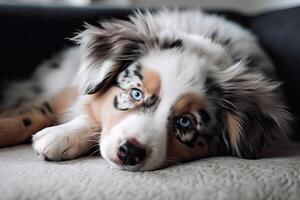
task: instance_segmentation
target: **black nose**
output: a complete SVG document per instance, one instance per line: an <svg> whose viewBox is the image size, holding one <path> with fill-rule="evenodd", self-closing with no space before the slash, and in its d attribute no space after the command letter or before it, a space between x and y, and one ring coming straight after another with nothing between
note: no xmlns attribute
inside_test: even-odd
<svg viewBox="0 0 300 200"><path fill-rule="evenodd" d="M146 150L143 148L132 143L128 141L127 142L120 146L118 151L118 155L119 159L123 162L124 165L135 165L140 162L143 161L146 155Z"/></svg>

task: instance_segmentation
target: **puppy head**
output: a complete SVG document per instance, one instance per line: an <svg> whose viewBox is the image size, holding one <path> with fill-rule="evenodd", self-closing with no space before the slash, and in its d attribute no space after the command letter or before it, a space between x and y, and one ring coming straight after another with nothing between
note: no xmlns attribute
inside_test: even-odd
<svg viewBox="0 0 300 200"><path fill-rule="evenodd" d="M279 84L267 80L262 74L248 70L245 63L241 62L234 64L222 46L215 44L209 39L181 34L175 35L173 31L167 34L160 32L149 13L143 14L139 13L128 22L122 21L114 21L106 23L102 23L100 28L90 26L78 36L83 51L85 55L80 73L81 88L84 94L91 95L91 109L95 118L102 125L102 132L100 142L101 155L108 161L114 165L126 170L152 170L176 162L186 161L217 154L230 154L246 158L256 158L268 137L286 130L288 123L289 117L275 91Z"/></svg>

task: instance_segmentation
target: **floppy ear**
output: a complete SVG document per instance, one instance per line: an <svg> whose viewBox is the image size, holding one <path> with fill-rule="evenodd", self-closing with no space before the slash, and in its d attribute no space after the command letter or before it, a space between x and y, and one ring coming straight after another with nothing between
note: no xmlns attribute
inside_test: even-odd
<svg viewBox="0 0 300 200"><path fill-rule="evenodd" d="M79 71L79 80L82 93L87 94L92 94L106 88L111 84L117 74L121 71L131 62L137 59L143 52L142 46L144 42L141 35L136 29L134 24L129 21L115 20L107 22L102 22L99 27L94 26L87 24L85 26L85 30L78 34L73 39L79 43L81 48L81 52L83 56L81 63L81 67Z"/></svg>
<svg viewBox="0 0 300 200"><path fill-rule="evenodd" d="M216 78L218 79L220 99L219 104L219 110L220 110L218 118L221 119L223 138L229 150L231 150L232 155L245 158L257 158L267 139L279 136L289 131L289 124L292 119L290 115L287 111L281 99L280 100L281 95L278 88L280 84L277 82L273 82L265 78L264 75L258 72L254 72L247 68L243 62L240 62L228 68L223 69L216 74Z"/></svg>

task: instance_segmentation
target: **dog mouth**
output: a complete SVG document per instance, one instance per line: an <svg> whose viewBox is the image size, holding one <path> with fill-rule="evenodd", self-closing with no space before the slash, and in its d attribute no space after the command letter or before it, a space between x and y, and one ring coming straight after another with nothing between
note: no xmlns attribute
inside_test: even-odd
<svg viewBox="0 0 300 200"><path fill-rule="evenodd" d="M160 155L161 149L150 145L145 145L139 142L135 139L130 138L128 139L123 139L119 141L118 140L114 142L109 138L104 138L107 141L101 142L100 147L101 156L114 168L127 171L146 171L155 170L161 167L164 160L164 155Z"/></svg>
<svg viewBox="0 0 300 200"><path fill-rule="evenodd" d="M128 139L122 141L117 145L115 149L107 155L107 159L120 169L130 171L142 171L146 164L147 166L147 161L148 159L151 155L151 150L144 145L142 145L135 139Z"/></svg>

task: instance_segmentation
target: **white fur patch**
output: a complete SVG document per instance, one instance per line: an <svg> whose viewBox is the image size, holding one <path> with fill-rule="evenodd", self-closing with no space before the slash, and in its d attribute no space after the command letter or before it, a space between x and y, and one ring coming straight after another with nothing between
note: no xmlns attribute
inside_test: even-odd
<svg viewBox="0 0 300 200"><path fill-rule="evenodd" d="M56 161L61 160L66 160L75 158L82 155L88 151L87 147L82 148L85 142L81 140L83 136L87 134L90 127L87 121L86 117L82 116L78 117L67 123L56 126L49 127L42 130L35 134L32 139L33 141L33 148L37 153L39 158L45 158Z"/></svg>
<svg viewBox="0 0 300 200"><path fill-rule="evenodd" d="M134 107L134 104L130 101L129 96L127 92L123 92L117 95L115 101L117 102L115 102L116 104L115 105L117 109L124 110L130 109Z"/></svg>

